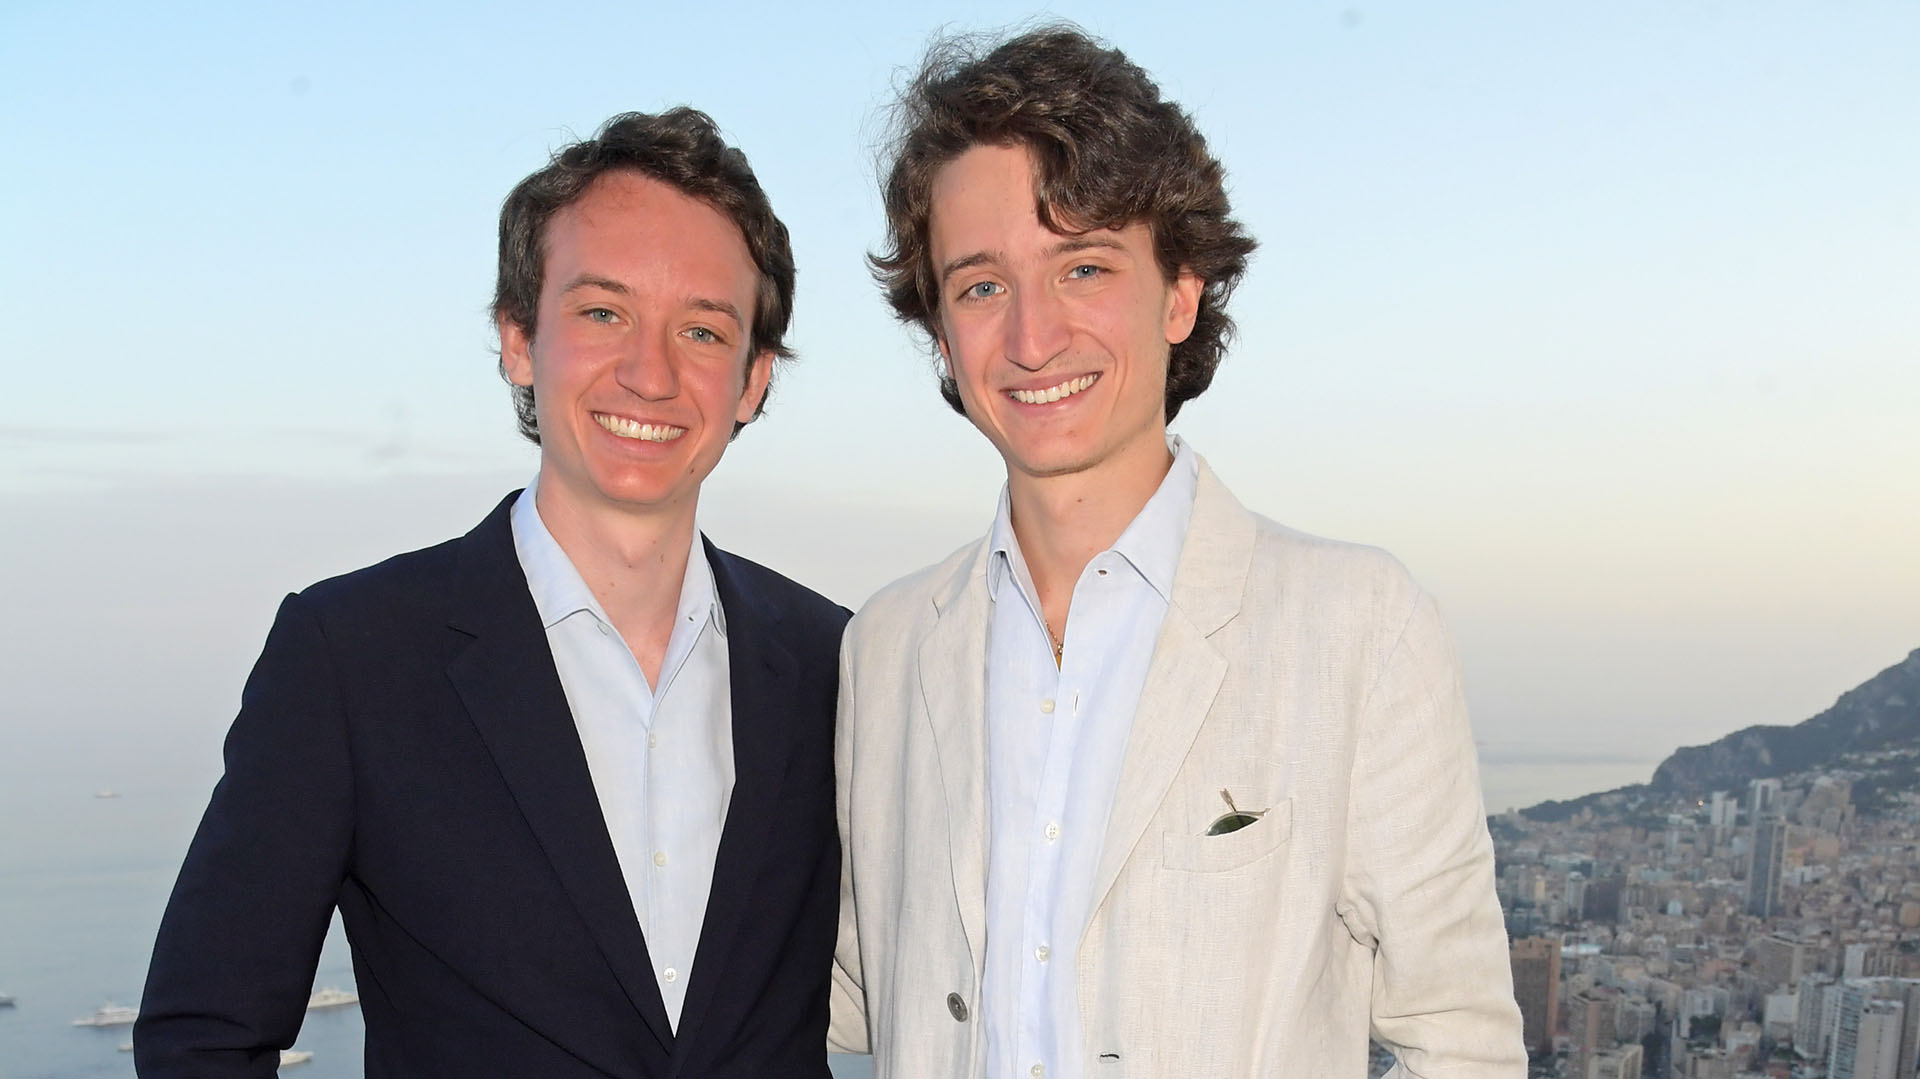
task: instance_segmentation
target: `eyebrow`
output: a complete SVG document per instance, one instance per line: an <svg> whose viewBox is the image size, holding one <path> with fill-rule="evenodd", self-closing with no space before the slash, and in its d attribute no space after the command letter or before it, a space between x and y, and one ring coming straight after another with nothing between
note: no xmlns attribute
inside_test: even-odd
<svg viewBox="0 0 1920 1079"><path fill-rule="evenodd" d="M585 289L598 289L624 296L631 296L633 291L620 281L592 274L581 274L568 282L561 291L562 295ZM700 297L689 297L685 301L689 307L730 317L737 325L746 326L746 321L735 304L727 301Z"/></svg>
<svg viewBox="0 0 1920 1079"><path fill-rule="evenodd" d="M1049 247L1043 255L1049 259L1076 252L1095 249L1108 250L1125 253L1125 246L1113 238L1088 234L1067 236ZM957 257L944 263L940 269L939 279L942 283L953 274L975 266L1006 261L1002 252L981 250Z"/></svg>
<svg viewBox="0 0 1920 1079"><path fill-rule="evenodd" d="M745 327L746 321L736 306L730 302L698 297L688 298L688 304L696 309L708 311L726 316L740 326Z"/></svg>
<svg viewBox="0 0 1920 1079"><path fill-rule="evenodd" d="M561 290L562 295L584 289L595 288L621 295L630 295L631 291L622 282L592 274L581 274L570 280Z"/></svg>

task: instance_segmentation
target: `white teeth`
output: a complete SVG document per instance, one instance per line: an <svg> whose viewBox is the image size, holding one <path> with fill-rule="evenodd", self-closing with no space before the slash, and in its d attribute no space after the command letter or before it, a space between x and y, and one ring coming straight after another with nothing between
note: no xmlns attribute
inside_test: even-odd
<svg viewBox="0 0 1920 1079"><path fill-rule="evenodd" d="M1090 374L1065 381L1054 386L1039 390L1009 390L1009 394L1017 401L1028 404L1037 404L1050 403L1078 393L1090 387L1098 376Z"/></svg>
<svg viewBox="0 0 1920 1079"><path fill-rule="evenodd" d="M593 417L600 426L619 437L655 442L669 442L685 434L687 428L661 424L643 424L632 420L594 412Z"/></svg>

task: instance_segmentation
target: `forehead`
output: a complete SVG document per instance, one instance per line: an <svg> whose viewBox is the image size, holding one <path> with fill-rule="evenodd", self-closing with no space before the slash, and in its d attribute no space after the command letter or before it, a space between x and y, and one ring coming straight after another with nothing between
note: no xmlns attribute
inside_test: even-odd
<svg viewBox="0 0 1920 1079"><path fill-rule="evenodd" d="M1044 230L1036 211L1036 169L1031 153L1022 145L983 145L973 146L940 168L934 175L929 194L929 240L937 252L945 244L964 243L975 234L991 229L1018 229L1025 226Z"/></svg>
<svg viewBox="0 0 1920 1079"><path fill-rule="evenodd" d="M1151 230L1140 221L1120 229L1097 228L1081 232L1059 232L1041 220L1038 210L1038 171L1032 154L1024 145L975 145L939 169L929 188L928 250L936 277L943 276L942 268L957 260L999 262L1063 250L1062 240L1098 238L1138 255L1151 253ZM1056 223L1071 225L1053 214Z"/></svg>
<svg viewBox="0 0 1920 1079"><path fill-rule="evenodd" d="M588 272L620 280L637 277L663 283L679 278L689 285L753 291L758 272L740 228L723 212L667 183L635 171L616 171L596 178L581 196L553 215L543 236L547 287L565 287L567 277Z"/></svg>

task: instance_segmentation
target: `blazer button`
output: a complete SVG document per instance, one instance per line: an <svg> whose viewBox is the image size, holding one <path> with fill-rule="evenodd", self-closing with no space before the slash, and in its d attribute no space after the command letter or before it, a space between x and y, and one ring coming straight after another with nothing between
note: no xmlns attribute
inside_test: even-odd
<svg viewBox="0 0 1920 1079"><path fill-rule="evenodd" d="M946 1001L949 1012L956 1021L963 1022L967 1021L969 1013L966 1004L957 993L948 993Z"/></svg>

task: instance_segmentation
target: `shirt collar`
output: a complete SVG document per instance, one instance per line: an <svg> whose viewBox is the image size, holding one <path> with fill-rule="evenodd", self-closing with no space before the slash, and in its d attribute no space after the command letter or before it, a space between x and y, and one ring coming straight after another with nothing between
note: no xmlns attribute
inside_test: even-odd
<svg viewBox="0 0 1920 1079"><path fill-rule="evenodd" d="M535 504L537 481L529 483L514 504L510 516L514 545L544 630L549 628L584 610L596 620L611 627L612 622L542 520ZM725 616L718 602L713 575L696 530L692 538L676 614L676 623L691 619L707 618L724 638Z"/></svg>
<svg viewBox="0 0 1920 1079"><path fill-rule="evenodd" d="M1122 557L1170 604L1172 597L1172 584L1190 520L1197 486L1197 456L1181 438L1169 436L1169 449L1175 457L1163 481L1110 549ZM1024 560L1011 524L1009 488L1003 485L989 539L988 581L990 594L996 593L1005 575L1020 567L1024 578Z"/></svg>

